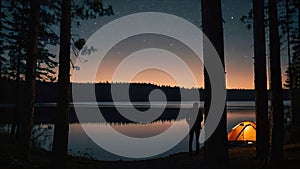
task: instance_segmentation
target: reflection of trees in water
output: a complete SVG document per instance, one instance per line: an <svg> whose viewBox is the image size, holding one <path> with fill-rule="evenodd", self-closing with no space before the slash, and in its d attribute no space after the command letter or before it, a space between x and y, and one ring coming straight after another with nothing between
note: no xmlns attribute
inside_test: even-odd
<svg viewBox="0 0 300 169"><path fill-rule="evenodd" d="M36 124L38 125L34 125L32 132L32 137L31 139L32 143L32 147L37 148L39 148L48 149L52 147L52 143L49 142L50 138L53 137L53 124ZM9 133L11 129L11 125L9 124L0 124L0 135L9 135Z"/></svg>
<svg viewBox="0 0 300 169"><path fill-rule="evenodd" d="M127 119L127 118L122 116L118 111L118 110L114 108L109 109L105 108L107 109L100 108L102 114L105 120L105 122L112 123L126 123L124 124L132 123L136 123L132 121ZM157 119L153 120L153 122L162 121L167 121L179 119L178 120L184 119L184 115L182 115L178 116L180 111L184 111L182 112L184 113L190 110L189 109L183 110L178 109L174 108L175 109L168 109L160 110L162 109L157 109L157 111L163 112Z"/></svg>
<svg viewBox="0 0 300 169"><path fill-rule="evenodd" d="M96 160L95 159L94 155L95 156L93 152L94 150L91 148L86 148L82 151L79 150L75 152L74 153L72 149L70 149L68 150L68 154L72 154L70 155L75 156L87 158L92 160Z"/></svg>
<svg viewBox="0 0 300 169"><path fill-rule="evenodd" d="M47 149L52 147L52 144L48 142L50 138L53 137L53 125L51 124L47 125L43 124L38 124L40 125L36 125L33 127L32 136L32 146L38 148L47 148ZM46 145L49 144L51 145Z"/></svg>
<svg viewBox="0 0 300 169"><path fill-rule="evenodd" d="M141 124L139 125L146 124L155 124L170 123L174 123L176 119L175 118L173 119L166 119L160 120L158 119L148 123L143 123L131 122L127 121L121 122L106 122L107 124L114 125L122 126L122 125L137 124ZM182 120L181 118L180 120Z"/></svg>

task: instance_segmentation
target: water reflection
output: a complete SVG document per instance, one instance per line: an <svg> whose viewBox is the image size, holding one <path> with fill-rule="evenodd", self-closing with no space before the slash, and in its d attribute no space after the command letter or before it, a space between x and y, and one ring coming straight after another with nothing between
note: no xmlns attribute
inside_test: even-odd
<svg viewBox="0 0 300 169"><path fill-rule="evenodd" d="M138 159L133 159L121 157L108 152L93 142L85 133L81 127L88 127L89 129L94 131L94 134L99 134L99 136L103 135L108 134L108 127L112 127L121 133L131 137L139 138L143 138L155 136L163 132L175 123L181 126L178 130L178 132L183 132L179 130L185 130L188 126L184 120L176 121L172 120L170 121L159 121L145 124L129 123L93 123L77 124L71 124L70 127L69 144L70 154L76 155L77 152L84 152L87 148L93 150L94 158L100 160L107 160L111 161L118 160L136 160ZM173 154L181 152L186 152L188 148L186 142L187 144L188 140L186 136L182 141L170 150L162 154L150 158L155 158L164 157ZM167 142L171 142L170 138L166 138L165 141ZM118 142L118 140L112 140L112 142ZM150 159L149 157L145 159Z"/></svg>
<svg viewBox="0 0 300 169"><path fill-rule="evenodd" d="M167 130L171 126L175 123L179 123L182 129L188 127L185 120L176 121L172 120L162 120L154 122L144 124L136 123L86 123L82 124L76 123L70 124L69 143L69 152L71 155L82 156L87 156L94 159L111 161L118 160L137 160L135 159L131 159L118 156L106 151L93 142L86 134L82 128L82 126L87 127L92 130L95 134L104 135L108 132L107 128L111 127L117 131L129 137L141 138L145 138L154 136L159 134ZM227 131L230 131L230 129L240 122L246 120L255 121L254 110L228 110L228 120ZM164 157L173 154L181 152L188 152L188 137L185 137L181 142L174 147L168 151L164 153L156 156L150 158L155 158ZM46 141L44 140L40 147L49 150L51 150L52 135L49 135ZM47 128L51 132L49 133L53 132L52 123L47 125L43 125L43 128ZM203 142L204 135L201 131L200 142ZM116 142L119 140L111 140Z"/></svg>
<svg viewBox="0 0 300 169"><path fill-rule="evenodd" d="M159 134L167 130L168 129L173 125L174 121L175 120L165 121L160 120L152 123L140 124L133 123L125 124L111 124L112 129L113 128L120 133L121 133L127 136L137 138L145 138L154 136Z"/></svg>
<svg viewBox="0 0 300 169"><path fill-rule="evenodd" d="M146 138L158 135L158 134L162 133L171 127L175 123L179 124L178 132L188 127L186 123L185 119L177 121L172 120L160 120L149 123L144 124L138 123L131 123L127 122L119 123L114 122L112 123L85 123L81 124L77 123L70 123L69 142L69 154L77 156L83 156L94 159L99 160L105 160L109 161L120 160L138 160L136 159L131 159L118 156L108 152L93 142L86 134L82 128L82 126L86 127L92 130L101 137L109 132L108 128L111 127L118 132L129 137L140 138ZM228 121L227 127L227 131L231 131L231 128L242 121L251 121L255 122L254 103L252 102L242 102L238 105L233 103L229 103L231 107L228 108L227 113ZM52 147L53 131L53 124L37 124L34 128L34 135L35 145L50 151ZM188 152L188 137L185 137L182 141L168 151L162 154L150 158L155 158L162 157L181 152ZM204 136L201 131L200 142L203 142ZM5 130L9 130L6 125L0 129ZM120 140L111 140L117 142Z"/></svg>

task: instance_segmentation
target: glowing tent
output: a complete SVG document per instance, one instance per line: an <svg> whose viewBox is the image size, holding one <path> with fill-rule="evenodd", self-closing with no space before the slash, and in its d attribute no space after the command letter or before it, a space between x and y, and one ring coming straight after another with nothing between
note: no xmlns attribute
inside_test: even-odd
<svg viewBox="0 0 300 169"><path fill-rule="evenodd" d="M233 128L232 129L228 134L228 141L235 142L255 142L256 140L256 124L254 122L246 121L240 123Z"/></svg>

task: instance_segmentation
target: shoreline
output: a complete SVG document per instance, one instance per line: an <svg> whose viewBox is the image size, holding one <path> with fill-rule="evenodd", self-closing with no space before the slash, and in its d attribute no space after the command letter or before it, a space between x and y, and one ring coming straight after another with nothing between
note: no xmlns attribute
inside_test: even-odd
<svg viewBox="0 0 300 169"><path fill-rule="evenodd" d="M69 164L70 168L83 169L95 168L108 169L116 169L120 168L125 169L129 169L133 168L140 169L148 169L169 168L176 169L189 168L187 169L205 168L204 153L202 148L198 156L192 156L188 153L179 153L171 155L167 157L159 158L155 159L132 161L107 161L95 160L82 157L69 156ZM10 141L7 135L0 135L1 140L0 165L2 169L17 168L27 168L32 169L45 168L51 168L51 152L35 148L31 149L31 161L29 162L23 161L15 157L14 153L16 150L14 145ZM255 146L245 147L235 146L237 147L229 147L229 168L235 169L239 169L241 168L246 169L250 169L261 168L262 163L255 159ZM284 163L287 169L295 169L299 167L298 161L300 160L300 142L295 144L286 144L284 149L285 153L285 159Z"/></svg>

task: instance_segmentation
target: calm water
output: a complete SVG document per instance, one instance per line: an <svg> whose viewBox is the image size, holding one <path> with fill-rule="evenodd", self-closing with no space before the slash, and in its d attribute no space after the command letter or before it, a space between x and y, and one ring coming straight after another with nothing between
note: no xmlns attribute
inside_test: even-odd
<svg viewBox="0 0 300 169"><path fill-rule="evenodd" d="M177 123L179 127L178 130L183 130L188 127L185 119L178 121L171 120L167 121L157 121L150 123L145 124L127 123L88 123L80 124L76 123L70 124L69 141L69 154L79 156L83 156L99 160L106 160L110 161L121 160L139 160L137 159L131 159L118 156L108 152L93 142L85 133L82 128L82 126L90 129L101 136L101 133L109 132L109 128L113 127L112 128L122 134L130 137L141 138L145 138L157 135L165 131L173 125ZM227 102L228 107L227 114L228 119L227 130L228 131L241 121L255 121L254 102ZM34 132L33 136L36 137L36 146L49 150L51 150L51 145L53 134L53 124L44 124L42 125L36 125L34 128ZM188 152L188 138L186 137L175 146L168 151L164 153L156 156L150 158L155 158L162 157L181 152ZM201 143L203 140L203 133L200 137ZM289 102L285 102L285 106L289 106ZM41 133L43 133L42 136L37 136ZM164 140L168 142L168 138ZM172 105L176 107L176 104Z"/></svg>

